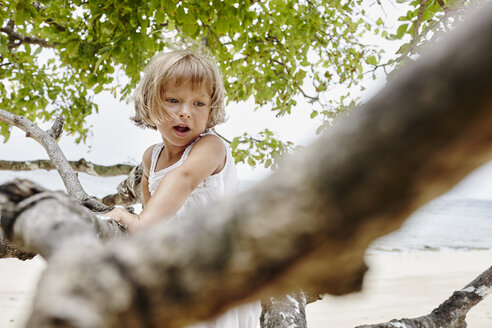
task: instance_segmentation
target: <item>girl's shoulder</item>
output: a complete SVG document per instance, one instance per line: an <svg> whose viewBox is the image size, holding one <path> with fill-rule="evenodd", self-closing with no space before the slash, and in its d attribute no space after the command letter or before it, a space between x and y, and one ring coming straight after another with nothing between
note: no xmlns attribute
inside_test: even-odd
<svg viewBox="0 0 492 328"><path fill-rule="evenodd" d="M198 149L203 150L208 150L212 151L217 152L221 155L224 150L225 152L225 145L222 139L216 135L211 133L202 136L197 140L195 141L190 150L190 153L194 151L197 152L196 150Z"/></svg>
<svg viewBox="0 0 492 328"><path fill-rule="evenodd" d="M151 165L152 160L153 152L156 146L161 145L159 144L154 144L150 146L144 151L142 158L142 164L145 171L149 172Z"/></svg>
<svg viewBox="0 0 492 328"><path fill-rule="evenodd" d="M209 174L215 174L221 171L224 167L226 163L227 158L227 154L225 144L221 138L213 134L208 134L203 136L194 143L187 159L191 159L187 164L199 163L200 165L211 168Z"/></svg>

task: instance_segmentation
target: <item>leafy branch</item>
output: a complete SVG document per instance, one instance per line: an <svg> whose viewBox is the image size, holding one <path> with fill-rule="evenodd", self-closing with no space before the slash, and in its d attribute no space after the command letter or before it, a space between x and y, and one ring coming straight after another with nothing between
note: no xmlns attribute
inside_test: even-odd
<svg viewBox="0 0 492 328"><path fill-rule="evenodd" d="M37 37L25 36L21 34L14 31L14 20L9 20L5 28L1 26L0 31L6 33L8 37L8 49L13 49L18 47L24 44L34 44L39 45L46 48L53 48L58 44L55 42L50 42L46 40Z"/></svg>

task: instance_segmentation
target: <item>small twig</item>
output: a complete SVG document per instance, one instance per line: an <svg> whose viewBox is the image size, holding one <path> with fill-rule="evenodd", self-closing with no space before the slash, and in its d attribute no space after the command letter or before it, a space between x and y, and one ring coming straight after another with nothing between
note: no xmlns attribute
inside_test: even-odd
<svg viewBox="0 0 492 328"><path fill-rule="evenodd" d="M217 132L215 128L210 129L215 133L213 134L215 134L229 144L233 143L222 135Z"/></svg>
<svg viewBox="0 0 492 328"><path fill-rule="evenodd" d="M423 15L427 4L427 0L421 0L419 9L417 19L414 24L413 38L412 41L412 47L417 43L418 31L419 28L421 24Z"/></svg>
<svg viewBox="0 0 492 328"><path fill-rule="evenodd" d="M295 82L295 85L297 89L301 92L304 97L309 99L314 102L317 101L319 101L319 96L315 96L317 97L307 95L305 91L299 86L298 82Z"/></svg>

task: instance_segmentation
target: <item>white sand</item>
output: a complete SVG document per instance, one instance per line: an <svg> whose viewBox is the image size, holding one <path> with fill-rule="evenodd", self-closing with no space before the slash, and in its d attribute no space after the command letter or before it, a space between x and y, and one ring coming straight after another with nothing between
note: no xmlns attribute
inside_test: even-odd
<svg viewBox="0 0 492 328"><path fill-rule="evenodd" d="M421 316L429 313L451 295L456 290L460 290L477 276L492 265L492 251L436 251L408 253L389 252L385 253L369 253L366 258L370 269L364 281L363 292L339 297L327 296L307 307L308 328L326 328L330 327L343 328L352 328L358 325L386 322L392 319L411 318ZM468 328L492 328L492 295L488 297L471 309L467 316Z"/></svg>
<svg viewBox="0 0 492 328"><path fill-rule="evenodd" d="M41 274L45 267L45 262L39 255L30 260L22 261L15 259L0 259L0 328L6 328L23 327L28 315L30 312L31 301L37 286L37 282Z"/></svg>
<svg viewBox="0 0 492 328"><path fill-rule="evenodd" d="M492 265L492 250L485 251L451 251L403 253L393 252L383 252L369 253L366 257L371 269L366 276L363 292L340 297L325 296L323 300L307 305L308 328L352 328L356 325L383 322L396 318L421 316L428 313L451 295L453 291L461 289L478 275ZM41 258L37 257L32 260L24 262L13 259L0 259L0 327L5 328L22 327L30 310L30 303L34 294L37 281L45 265ZM492 295L470 310L467 321L469 328L490 328L492 324Z"/></svg>

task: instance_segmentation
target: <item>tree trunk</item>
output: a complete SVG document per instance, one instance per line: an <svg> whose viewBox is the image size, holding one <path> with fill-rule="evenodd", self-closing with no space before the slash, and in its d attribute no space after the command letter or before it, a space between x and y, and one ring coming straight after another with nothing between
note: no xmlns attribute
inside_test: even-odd
<svg viewBox="0 0 492 328"><path fill-rule="evenodd" d="M307 328L305 309L306 303L306 297L303 291L301 290L295 293L291 293L282 297L271 297L267 300L262 301L262 311L260 319L260 324L262 328Z"/></svg>
<svg viewBox="0 0 492 328"><path fill-rule="evenodd" d="M372 240L398 228L409 214L432 198L445 192L471 171L492 158L492 19L492 4L481 9L480 15L468 20L468 27L454 30L451 38L439 43L439 49L404 69L384 90L351 116L338 122L335 127L310 146L285 161L277 172L255 187L226 201L190 213L180 220L160 222L132 237L89 252L75 248L55 254L41 280L29 323L29 327L178 327L211 317L240 302L280 295L295 289L342 294L359 289L366 268L363 259L364 250ZM40 200L31 207L30 225L24 210L22 220L12 222L13 240L25 248L35 221L50 219L37 207L49 200Z"/></svg>

